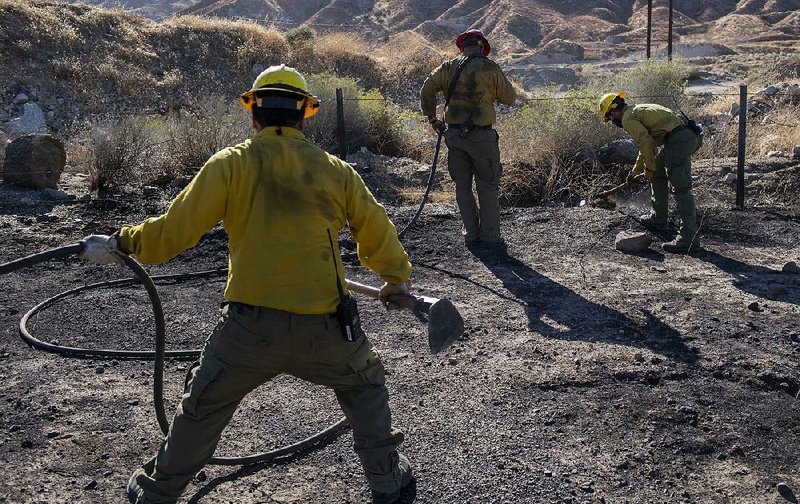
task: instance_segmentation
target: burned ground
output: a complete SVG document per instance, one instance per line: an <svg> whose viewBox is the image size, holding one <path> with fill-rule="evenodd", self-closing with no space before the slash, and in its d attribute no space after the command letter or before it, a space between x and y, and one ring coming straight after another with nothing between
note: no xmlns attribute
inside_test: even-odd
<svg viewBox="0 0 800 504"><path fill-rule="evenodd" d="M503 210L503 232L509 244L507 252L471 253L460 242L458 217L451 202L429 206L407 238L417 292L452 299L465 317L466 333L442 356L427 353L425 327L409 313L386 312L371 300L360 300L366 330L385 360L395 421L406 433L405 451L416 465L419 503L489 502L786 502L775 489L779 481L798 491L800 308L800 276L780 271L787 261L800 261L798 204L788 199L742 210L731 209L732 194L718 166L700 165L696 182L705 250L689 256L664 255L656 245L672 235L659 235L649 253L627 256L612 248L617 231L642 229L632 216L641 210L626 199L615 209L546 207ZM160 437L152 407L152 363L120 360L76 360L31 350L17 338L20 316L36 303L63 290L94 281L129 276L122 266L97 267L74 258L40 265L1 277L3 296L0 306L0 420L1 502L121 502L129 472L156 451ZM347 431L319 450L275 464L246 467L207 467L187 490L184 502L365 502L369 495ZM109 197L55 204L38 201L36 194L3 187L0 202L0 262L104 232L162 211L168 198ZM88 290L40 313L29 326L36 336L66 345L147 349L153 345L151 312L141 287ZM219 446L220 455L248 454L298 440L337 420L341 416L331 393L283 376L245 400ZM161 284L171 348L199 348L215 322L224 280L213 278ZM217 230L169 264L150 268L151 273L196 271L226 266L224 234ZM169 361L166 371L168 411L173 411L189 362ZM373 285L375 276L350 263L347 276ZM390 212L402 227L415 209L391 207Z"/></svg>

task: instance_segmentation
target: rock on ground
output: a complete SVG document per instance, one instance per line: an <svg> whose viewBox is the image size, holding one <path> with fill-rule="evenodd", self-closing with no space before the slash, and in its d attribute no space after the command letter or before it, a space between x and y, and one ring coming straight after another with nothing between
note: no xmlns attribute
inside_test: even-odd
<svg viewBox="0 0 800 504"><path fill-rule="evenodd" d="M10 131L27 134L32 133L44 133L48 131L45 115L40 107L34 103L24 103L22 115L13 119L7 123L7 127Z"/></svg>
<svg viewBox="0 0 800 504"><path fill-rule="evenodd" d="M648 249L654 240L647 233L637 232L622 231L617 234L615 241L615 248L623 252L641 252Z"/></svg>
<svg viewBox="0 0 800 504"><path fill-rule="evenodd" d="M66 163L66 154L63 143L55 137L48 135L32 134L18 138L10 143L6 149L3 170L3 182L36 189L52 188L56 189L62 172Z"/></svg>

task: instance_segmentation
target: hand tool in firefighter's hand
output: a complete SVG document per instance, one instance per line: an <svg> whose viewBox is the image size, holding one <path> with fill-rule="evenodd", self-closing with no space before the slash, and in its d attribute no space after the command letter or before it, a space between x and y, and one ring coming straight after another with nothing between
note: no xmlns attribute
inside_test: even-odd
<svg viewBox="0 0 800 504"><path fill-rule="evenodd" d="M464 331L464 321L457 309L450 300L423 296L412 295L395 295L388 297L391 302L404 308L423 313L428 315L428 340L430 351L435 354L444 350L454 343ZM349 289L363 295L378 299L380 289L348 280Z"/></svg>

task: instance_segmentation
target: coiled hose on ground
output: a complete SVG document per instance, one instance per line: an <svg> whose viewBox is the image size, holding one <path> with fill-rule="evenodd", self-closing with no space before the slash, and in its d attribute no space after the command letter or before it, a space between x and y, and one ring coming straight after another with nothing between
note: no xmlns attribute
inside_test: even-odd
<svg viewBox="0 0 800 504"><path fill-rule="evenodd" d="M154 359L153 399L157 420L163 434L168 433L169 423L164 406L163 393L164 362L166 357L181 359L197 359L200 355L200 350L166 350L166 327L161 301L154 280L179 280L224 274L225 269L204 271L186 274L161 275L151 277L135 259L126 255L121 255L122 261L132 270L136 277L94 283L65 291L41 302L24 314L19 325L19 332L22 339L33 348L57 354L82 358L111 358L147 360ZM75 294L79 292L101 287L129 285L141 282L146 290L152 306L156 327L155 351L136 351L105 349L90 349L64 346L48 343L34 337L27 328L28 320L38 312L56 303L61 299ZM301 441L269 451L241 457L213 457L208 463L219 465L240 465L262 463L309 449L324 442L348 425L347 418L342 418L325 429ZM64 257L81 252L83 248L82 242L49 250L0 265L0 275L56 258Z"/></svg>

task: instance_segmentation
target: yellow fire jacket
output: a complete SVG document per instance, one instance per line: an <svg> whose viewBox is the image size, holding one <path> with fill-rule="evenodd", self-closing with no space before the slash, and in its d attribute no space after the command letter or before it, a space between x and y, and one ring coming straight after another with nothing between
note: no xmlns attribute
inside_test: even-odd
<svg viewBox="0 0 800 504"><path fill-rule="evenodd" d="M298 129L270 127L241 144L218 152L205 164L192 181L171 203L166 213L135 226L122 226L118 238L120 247L147 263L161 263L196 245L203 234L222 221L228 237L229 269L224 299L297 313L310 314L333 313L339 303L334 266L327 231L331 232L334 243L335 266L344 281L344 271L336 242L337 233L348 223L358 246L358 256L364 266L376 272L388 283L402 284L410 277L412 265L383 206L377 202L360 177L351 166L308 142Z"/></svg>
<svg viewBox="0 0 800 504"><path fill-rule="evenodd" d="M670 109L656 104L640 104L633 106L626 106L623 112L622 125L625 132L635 140L639 148L639 153L633 171L638 172L648 171L654 172L656 168L655 158L656 154L656 147L664 145L664 136L675 128L686 123Z"/></svg>
<svg viewBox="0 0 800 504"><path fill-rule="evenodd" d="M463 124L470 118L475 126L485 126L493 124L497 121L494 106L495 100L510 106L517 96L514 88L498 65L488 58L477 56L467 63L460 73L446 112L445 122L449 124ZM446 98L452 77L458 65L465 57L461 56L445 62L433 71L425 80L420 92L422 113L429 118L435 115L437 103L437 93L442 92Z"/></svg>

